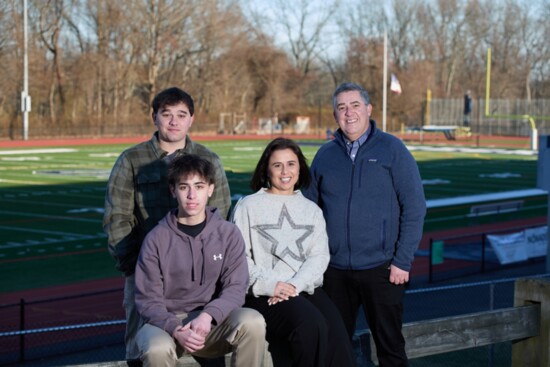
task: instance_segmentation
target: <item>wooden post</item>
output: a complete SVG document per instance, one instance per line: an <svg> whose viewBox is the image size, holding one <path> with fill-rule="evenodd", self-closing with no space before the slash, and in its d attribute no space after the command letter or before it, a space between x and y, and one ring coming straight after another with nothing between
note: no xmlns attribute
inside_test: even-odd
<svg viewBox="0 0 550 367"><path fill-rule="evenodd" d="M515 284L514 306L516 307L531 304L540 304L540 332L538 336L528 338L514 343L512 347L512 367L523 367L527 366L540 367L550 367L550 280L546 279L518 279Z"/></svg>

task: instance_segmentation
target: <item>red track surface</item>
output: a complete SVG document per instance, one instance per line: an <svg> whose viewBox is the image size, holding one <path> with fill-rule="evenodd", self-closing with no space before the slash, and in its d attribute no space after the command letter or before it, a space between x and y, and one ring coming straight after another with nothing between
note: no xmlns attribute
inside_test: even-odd
<svg viewBox="0 0 550 367"><path fill-rule="evenodd" d="M33 139L25 141L21 140L0 140L0 148L13 148L59 146L82 145L105 144L132 144L148 140L150 135L145 136L125 137L97 138L48 139ZM487 135L481 135L467 139L461 138L451 141L444 139L443 135L435 134L431 139L425 138L424 142L428 144L449 145L465 145L474 146L478 144L481 146L503 147L529 149L530 144L530 137L485 136ZM220 140L268 140L278 136L283 136L294 139L323 139L324 135L317 134L301 135L284 134L260 135L255 134L235 135L201 135L191 134L192 138L197 141ZM395 135L407 141L419 143L419 139L417 135L395 133ZM486 144L483 142L491 142Z"/></svg>

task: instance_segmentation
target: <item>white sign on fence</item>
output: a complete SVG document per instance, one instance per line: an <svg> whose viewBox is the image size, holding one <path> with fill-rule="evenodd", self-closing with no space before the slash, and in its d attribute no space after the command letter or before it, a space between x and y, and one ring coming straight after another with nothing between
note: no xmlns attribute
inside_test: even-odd
<svg viewBox="0 0 550 367"><path fill-rule="evenodd" d="M488 235L487 237L498 259L501 264L507 264L526 260L533 257L546 256L548 245L547 239L548 233L548 227L544 226L525 230L521 232L504 235Z"/></svg>
<svg viewBox="0 0 550 367"><path fill-rule="evenodd" d="M527 254L529 258L543 256L547 255L548 245L548 227L544 226L525 230L525 237L527 249Z"/></svg>
<svg viewBox="0 0 550 367"><path fill-rule="evenodd" d="M517 233L506 235L488 235L487 237L498 259L501 264L507 264L515 262L524 261L528 259L525 243L525 236L523 231L519 233Z"/></svg>

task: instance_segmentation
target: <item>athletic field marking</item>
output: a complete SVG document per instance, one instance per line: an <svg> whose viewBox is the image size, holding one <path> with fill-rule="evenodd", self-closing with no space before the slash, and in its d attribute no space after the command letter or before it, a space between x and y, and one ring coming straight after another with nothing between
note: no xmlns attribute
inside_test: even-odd
<svg viewBox="0 0 550 367"><path fill-rule="evenodd" d="M100 186L101 187L91 186L82 186L77 183L71 183L70 186L77 186L83 188L70 190L73 193L79 193L86 192L84 193L104 192L106 187ZM60 192L60 190L44 190L38 191L34 190L30 192L30 195L35 196L43 196L54 195ZM5 196L11 195L14 196L19 195L17 194L24 191L17 187L15 188L7 188L2 191L6 191L15 192L16 194L5 194Z"/></svg>
<svg viewBox="0 0 550 367"><path fill-rule="evenodd" d="M61 170L57 169L55 170L33 170L32 173L34 175L46 175L80 177L93 177L99 179L108 179L112 169L70 169Z"/></svg>
<svg viewBox="0 0 550 367"><path fill-rule="evenodd" d="M97 223L102 223L102 219L92 219L73 217L62 216L52 215L43 215L35 213L21 212L4 211L0 211L0 214L14 215L35 218L58 219L62 220L82 222ZM10 227L5 227L8 228Z"/></svg>
<svg viewBox="0 0 550 367"><path fill-rule="evenodd" d="M36 233L50 235L57 235L62 236L69 237L73 239L81 239L90 237L90 235L78 234L66 232L56 231L52 231L35 229L31 229L27 227L24 228L8 226L0 226L0 229L8 231L25 232ZM51 238L47 238L47 240L51 240Z"/></svg>
<svg viewBox="0 0 550 367"><path fill-rule="evenodd" d="M12 180L8 179L0 179L0 182L11 183L27 185L29 186L32 185L38 186L39 185L51 185L51 182L29 181Z"/></svg>
<svg viewBox="0 0 550 367"><path fill-rule="evenodd" d="M28 194L28 193L4 194L3 197L5 201L16 202L16 203L36 205L36 201L28 201L17 199L22 197L25 198L36 198L44 196L55 196L60 194L60 192L50 193L45 193L43 192L39 194L33 193ZM45 205L50 205L60 207L58 206L65 207L73 207L77 205L75 204L66 203L52 202L40 201L40 204ZM92 198L96 198L96 196L82 195L77 195L80 197Z"/></svg>
<svg viewBox="0 0 550 367"><path fill-rule="evenodd" d="M39 161L42 159L39 157L4 157L0 159L3 161Z"/></svg>
<svg viewBox="0 0 550 367"><path fill-rule="evenodd" d="M432 179L428 180L422 180L422 184L425 185L433 185L446 184L450 184L451 182L451 181L443 179Z"/></svg>
<svg viewBox="0 0 550 367"><path fill-rule="evenodd" d="M50 245L54 244L58 245L65 244L70 242L79 241L92 240L103 239L107 236L103 233L98 233L95 235L67 234L59 233L61 237L57 239L53 239L49 237L42 240L28 240L24 242L19 242L11 241L4 244L0 244L0 250L4 250L12 248L32 247L46 245ZM19 231L28 232L39 233L43 234L48 231L28 230L20 228ZM66 249L63 247L58 247L55 249L62 249ZM82 245L77 245L77 248L82 248ZM51 232L47 235L57 234ZM13 230L15 229L10 227L8 230ZM95 248L98 246L94 244ZM0 229L4 229L1 226Z"/></svg>
<svg viewBox="0 0 550 367"><path fill-rule="evenodd" d="M120 153L91 153L87 155L90 157L105 158L116 158L120 156Z"/></svg>
<svg viewBox="0 0 550 367"><path fill-rule="evenodd" d="M104 208L97 208L91 207L93 208L82 208L78 209L68 210L67 213L73 214L84 213L93 212L101 214L105 213L104 212Z"/></svg>
<svg viewBox="0 0 550 367"><path fill-rule="evenodd" d="M96 253L106 251L103 249L93 249L74 251L68 251L70 252L65 251L60 253L48 254L43 254L47 251L41 250L43 249L39 249L35 252L41 253L41 255L22 258L16 259L10 259L0 260L0 264L9 263L13 263L33 261L38 260L50 258L57 258L65 256L78 255L83 255L92 253ZM25 256L30 254L24 253Z"/></svg>
<svg viewBox="0 0 550 367"><path fill-rule="evenodd" d="M71 153L79 151L77 149L63 148L53 148L51 149L39 149L17 150L11 150L1 151L0 149L0 155L10 155L31 154L55 153Z"/></svg>
<svg viewBox="0 0 550 367"><path fill-rule="evenodd" d="M497 179L505 178L509 178L513 177L514 178L521 177L521 174L505 172L504 173L500 173L484 174L479 174L479 177L485 178L499 178Z"/></svg>
<svg viewBox="0 0 550 367"><path fill-rule="evenodd" d="M238 151L260 151L265 148L257 147L234 147L233 150Z"/></svg>
<svg viewBox="0 0 550 367"><path fill-rule="evenodd" d="M420 146L406 146L411 151L417 151L440 152L448 152L471 153L492 154L515 155L534 155L534 156L538 155L538 151L529 150L513 149L515 150L507 149L498 149L476 148L454 147L442 147Z"/></svg>

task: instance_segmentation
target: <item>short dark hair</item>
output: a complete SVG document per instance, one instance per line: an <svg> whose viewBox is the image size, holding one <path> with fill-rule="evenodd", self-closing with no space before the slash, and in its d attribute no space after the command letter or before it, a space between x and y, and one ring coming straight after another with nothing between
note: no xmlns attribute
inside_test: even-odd
<svg viewBox="0 0 550 367"><path fill-rule="evenodd" d="M182 103L188 107L190 115L193 116L194 114L194 103L192 97L186 92L179 88L175 87L171 87L160 92L155 96L152 102L153 114L159 113L158 111L167 106L173 106Z"/></svg>
<svg viewBox="0 0 550 367"><path fill-rule="evenodd" d="M269 187L268 168L270 158L274 151L288 149L292 150L296 154L300 168L298 181L295 185L294 189L297 190L308 187L311 182L311 175L307 163L307 159L306 159L297 143L290 139L280 137L273 140L267 145L258 162L252 177L250 184L252 190L257 191L264 187Z"/></svg>
<svg viewBox="0 0 550 367"><path fill-rule="evenodd" d="M168 173L168 179L170 187L175 187L180 178L195 174L205 179L208 184L214 184L215 180L215 168L211 162L204 158L194 154L184 154L173 159L169 166Z"/></svg>
<svg viewBox="0 0 550 367"><path fill-rule="evenodd" d="M333 108L336 112L336 97L340 94L344 92L353 91L358 91L363 101L366 105L370 105L370 97L366 89L360 85L355 83L347 82L339 85L335 90L333 94Z"/></svg>

